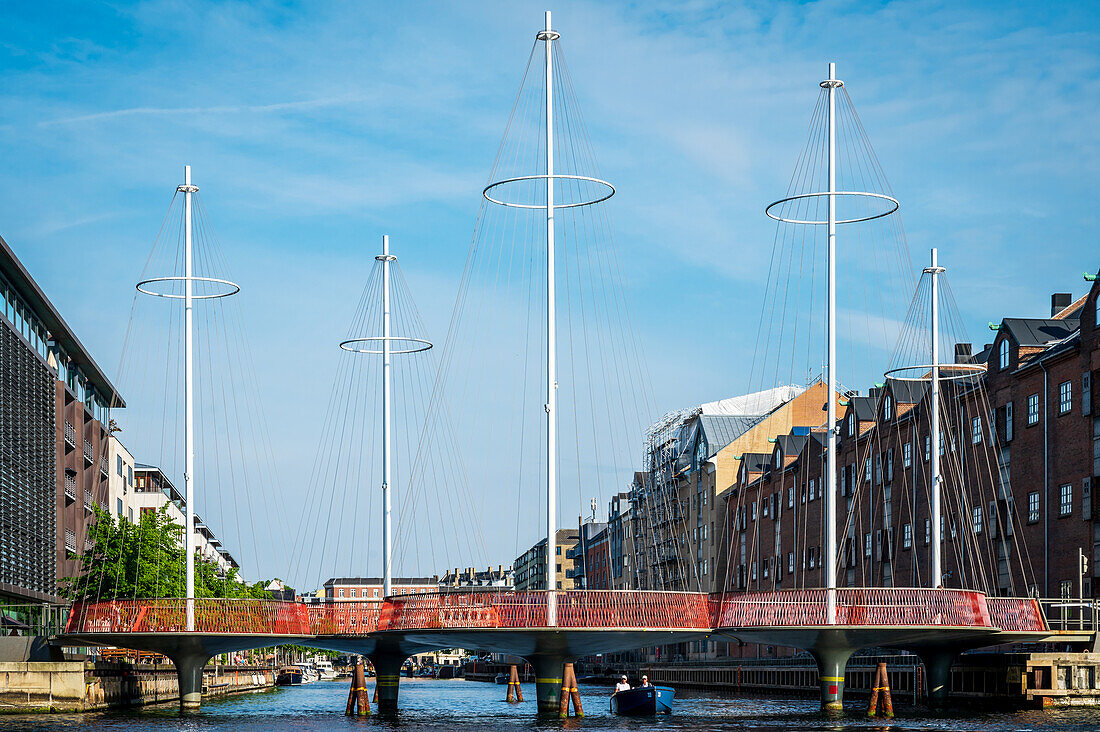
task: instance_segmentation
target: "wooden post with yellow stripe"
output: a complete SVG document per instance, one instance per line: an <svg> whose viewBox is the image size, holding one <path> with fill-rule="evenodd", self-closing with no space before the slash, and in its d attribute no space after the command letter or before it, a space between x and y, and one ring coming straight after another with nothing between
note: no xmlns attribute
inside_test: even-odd
<svg viewBox="0 0 1100 732"><path fill-rule="evenodd" d="M524 700L518 672L517 665L513 664L510 668L510 672L506 700L511 703L523 702Z"/></svg>
<svg viewBox="0 0 1100 732"><path fill-rule="evenodd" d="M347 706L345 712L345 716L352 716L358 710L358 716L365 716L371 714L371 709L366 686L364 663L360 660L353 671Z"/></svg>
<svg viewBox="0 0 1100 732"><path fill-rule="evenodd" d="M894 716L890 691L887 668L885 663L878 663L868 710L868 717L882 716L890 718ZM880 699L882 706L881 711L877 710Z"/></svg>
<svg viewBox="0 0 1100 732"><path fill-rule="evenodd" d="M561 691L559 699L559 716L563 718L568 716L570 703L572 701L574 716L583 716L583 709L580 702L579 692L573 663L564 663Z"/></svg>

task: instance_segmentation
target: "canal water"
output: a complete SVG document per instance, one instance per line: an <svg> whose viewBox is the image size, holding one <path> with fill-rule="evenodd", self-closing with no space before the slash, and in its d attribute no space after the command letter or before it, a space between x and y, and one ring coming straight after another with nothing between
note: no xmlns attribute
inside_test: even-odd
<svg viewBox="0 0 1100 732"><path fill-rule="evenodd" d="M215 731L271 732L327 730L469 730L473 732L494 732L498 730L778 730L856 730L1039 731L1100 729L1100 710L1086 708L1010 712L958 709L940 714L902 706L893 720L869 720L863 715L865 701L853 706L842 719L822 717L815 700L801 699L727 697L695 691L679 691L674 715L658 718L622 718L609 714L609 687L581 685L585 718L537 720L533 701L512 705L503 701L506 686L459 680L401 680L401 711L394 717L347 718L343 716L349 681L324 682L208 701L199 716L180 717L176 704L122 711L77 715L0 715L0 731L22 730ZM527 685L524 692L533 697L534 685Z"/></svg>

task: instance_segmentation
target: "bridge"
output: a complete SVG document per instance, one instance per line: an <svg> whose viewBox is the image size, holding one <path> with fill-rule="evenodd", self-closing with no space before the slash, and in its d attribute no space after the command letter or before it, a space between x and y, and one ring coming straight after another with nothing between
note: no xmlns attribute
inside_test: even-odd
<svg viewBox="0 0 1100 732"><path fill-rule="evenodd" d="M988 597L979 591L949 589L843 588L728 594L646 591L485 591L424 593L386 597L380 605L356 601L317 605L280 601L221 599L135 599L74 603L63 634L53 640L61 644L118 646L160 652L174 661L179 679L182 710L197 710L201 703L201 671L211 657L223 653L288 643L370 657L377 674L379 710L397 710L400 665L412 654L445 648L466 647L523 656L535 669L539 712L557 713L563 664L588 655L696 640L736 640L798 647L811 653L818 665L823 709L839 709L843 701L845 664L861 648L883 646L914 651L926 664L931 697L944 697L952 658L964 650L1007 643L1086 640L1082 632L1051 630L1036 599ZM556 608L556 625L549 624L548 610ZM828 616L830 603L836 608L835 623Z"/></svg>
<svg viewBox="0 0 1100 732"><path fill-rule="evenodd" d="M195 598L195 425L192 380L192 300L224 297L239 290L225 279L192 276L191 200L195 192L188 168L183 186L185 274L143 281L183 284L184 294L158 293L185 301L185 433L182 441L186 500L185 599L96 598L73 604L58 644L119 646L162 653L175 662L183 710L201 708L201 669L215 654L291 643L370 657L377 674L379 709L397 709L400 665L413 653L456 647L496 651L524 657L535 669L539 711L557 713L564 663L590 655L698 640L757 642L804 649L817 660L823 709L842 708L846 662L855 651L873 646L912 650L925 661L931 698L943 699L952 658L965 650L1008 643L1089 640L1082 631L1052 630L1035 598L989 596L975 589L945 589L942 559L940 458L932 451L929 490L928 588L839 587L838 496L838 386L835 352L835 296L828 299L826 393L822 428L824 465L818 496L824 499L821 563L824 588L710 594L694 592L631 590L488 590L394 594L391 516L392 356L426 351L432 343L391 325L390 271L396 260L385 237L379 267L381 332L369 331L339 344L349 352L381 355L381 471L383 599L379 602L335 601L319 605L263 600L203 599ZM509 223L503 231L535 234L546 255L545 381L535 410L532 399L516 400L521 412L538 414L540 436L545 439L531 465L544 469L546 566L543 587L554 588L559 477L557 337L554 257L562 236L554 228L572 211L608 200L615 188L580 168L555 171L553 97L571 88L554 74L557 34L547 12L545 26L537 33L532 59L544 52L545 88L539 92L542 140L526 149L547 154L532 170L506 175L482 190L484 202L510 211L533 212L535 225ZM808 190L768 206L768 214L783 224L828 227L830 292L834 292L836 226L883 218L898 209L891 195L835 190L833 109L841 83L831 65L829 79L820 83L828 109L829 190ZM942 365L934 346L930 363L912 367L931 384L931 444L940 446L938 389ZM883 211L863 218L836 219L835 199L855 195L889 203ZM800 200L828 200L828 217L817 220L782 207ZM194 296L192 286L213 283L225 286L225 292ZM539 190L507 195L507 188L534 182ZM938 344L936 300L933 296L931 343ZM471 373L484 371L486 357L481 351ZM361 472L352 469L354 490L362 493ZM518 475L500 484L523 486L528 476ZM361 545L347 542L357 561L364 561ZM304 523L330 528L321 513ZM943 270L933 260L932 287ZM870 484L871 456L865 457ZM409 436L402 443L420 448Z"/></svg>

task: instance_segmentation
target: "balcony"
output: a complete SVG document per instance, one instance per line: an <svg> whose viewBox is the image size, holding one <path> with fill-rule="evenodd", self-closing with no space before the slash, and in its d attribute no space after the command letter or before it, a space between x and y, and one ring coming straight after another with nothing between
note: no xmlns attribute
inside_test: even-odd
<svg viewBox="0 0 1100 732"><path fill-rule="evenodd" d="M75 532L71 529L66 529L65 534L65 549L69 552L76 552L76 537Z"/></svg>
<svg viewBox="0 0 1100 732"><path fill-rule="evenodd" d="M109 475L109 470L107 458L101 455L99 463L99 468L101 475L106 479Z"/></svg>
<svg viewBox="0 0 1100 732"><path fill-rule="evenodd" d="M85 461L89 466L95 464L95 456L93 447L91 442L85 439L84 444L83 453Z"/></svg>
<svg viewBox="0 0 1100 732"><path fill-rule="evenodd" d="M86 489L84 492L84 507L87 512L92 513L95 504L95 500L93 495L91 491Z"/></svg>
<svg viewBox="0 0 1100 732"><path fill-rule="evenodd" d="M75 474L66 470L64 481L64 490L65 498L69 501L75 501L77 496L77 483Z"/></svg>
<svg viewBox="0 0 1100 732"><path fill-rule="evenodd" d="M64 423L64 438L65 442L69 447L74 448L76 447L76 434L74 426L67 420Z"/></svg>

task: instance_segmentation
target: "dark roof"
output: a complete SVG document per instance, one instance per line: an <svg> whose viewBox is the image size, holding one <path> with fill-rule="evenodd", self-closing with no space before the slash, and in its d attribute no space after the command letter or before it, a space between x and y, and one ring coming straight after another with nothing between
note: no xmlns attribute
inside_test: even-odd
<svg viewBox="0 0 1100 732"><path fill-rule="evenodd" d="M102 395L110 408L122 408L126 406L121 396L72 331L49 299L21 263L5 240L0 236L0 272L16 290L19 295L33 310L35 315L47 329L50 335L61 347L73 362L90 380L97 394Z"/></svg>
<svg viewBox="0 0 1100 732"><path fill-rule="evenodd" d="M802 450L809 438L809 435L799 434L777 435L776 442L777 446L785 456L797 456Z"/></svg>
<svg viewBox="0 0 1100 732"><path fill-rule="evenodd" d="M1002 328L1006 330L1021 347L1045 346L1067 337L1080 328L1080 321L1074 318L1054 319L1029 319L1007 318L1002 321Z"/></svg>
<svg viewBox="0 0 1100 732"><path fill-rule="evenodd" d="M742 455L742 466L747 468L751 472L761 472L766 470L770 463L771 455L762 453L746 453Z"/></svg>
<svg viewBox="0 0 1100 732"><path fill-rule="evenodd" d="M382 577L341 577L337 578L331 578L324 583L324 587L339 585L371 585L375 584L380 585L384 582ZM409 578L399 577L392 578L392 585L429 585L438 583L438 577L415 577Z"/></svg>
<svg viewBox="0 0 1100 732"><path fill-rule="evenodd" d="M876 416L876 412L877 398L868 396L854 396L849 398L850 407L854 412L858 421L873 421Z"/></svg>
<svg viewBox="0 0 1100 732"><path fill-rule="evenodd" d="M887 379L888 386L897 403L906 404L915 404L920 402L923 398L929 387L928 382L924 381L891 379Z"/></svg>

